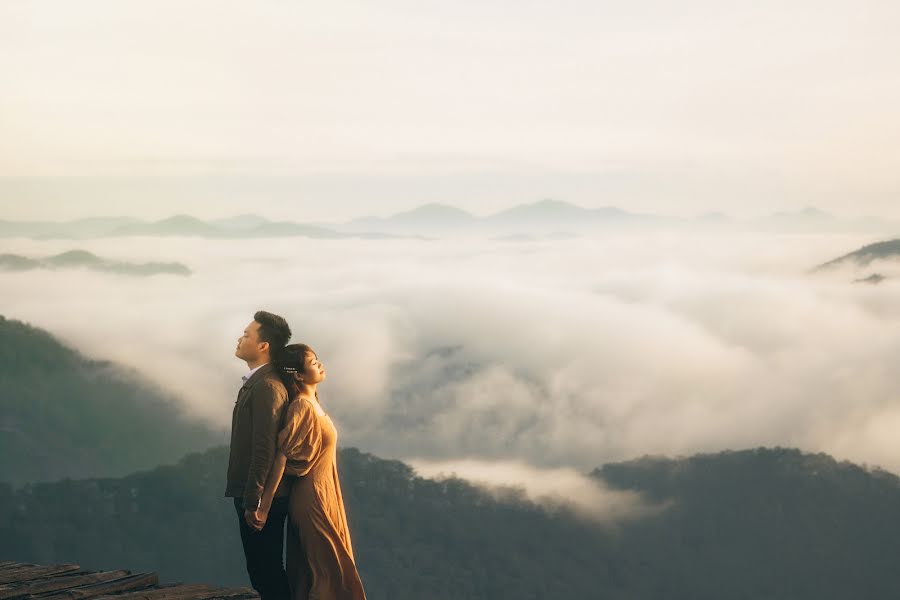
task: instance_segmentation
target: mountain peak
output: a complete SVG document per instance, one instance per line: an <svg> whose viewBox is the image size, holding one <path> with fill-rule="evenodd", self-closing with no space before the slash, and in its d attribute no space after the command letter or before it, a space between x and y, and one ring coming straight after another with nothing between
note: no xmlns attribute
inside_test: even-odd
<svg viewBox="0 0 900 600"><path fill-rule="evenodd" d="M155 224L167 226L174 225L208 226L207 223L193 216L184 214L178 214L159 221Z"/></svg>
<svg viewBox="0 0 900 600"><path fill-rule="evenodd" d="M790 219L813 220L824 220L833 219L834 216L814 206L806 206L798 211L784 211L773 214L772 217L779 219Z"/></svg>
<svg viewBox="0 0 900 600"><path fill-rule="evenodd" d="M529 219L563 218L588 213L587 209L581 207L570 203L548 198L531 203L518 205L494 214L488 218L496 220L522 218Z"/></svg>
<svg viewBox="0 0 900 600"><path fill-rule="evenodd" d="M53 265L60 266L89 265L95 265L103 263L103 259L88 251L84 250L76 249L53 256L47 259L47 262Z"/></svg>
<svg viewBox="0 0 900 600"><path fill-rule="evenodd" d="M395 214L392 218L406 218L415 216L420 217L436 218L441 217L464 218L468 219L475 218L471 214L464 210L450 205L439 203L428 203L413 209Z"/></svg>
<svg viewBox="0 0 900 600"><path fill-rule="evenodd" d="M575 209L584 210L583 208L568 202L563 201L550 198L544 198L529 205L536 208L553 209Z"/></svg>
<svg viewBox="0 0 900 600"><path fill-rule="evenodd" d="M805 216L826 217L830 217L831 215L814 206L806 206L799 212Z"/></svg>
<svg viewBox="0 0 900 600"><path fill-rule="evenodd" d="M271 223L269 219L253 213L245 213L231 217L215 219L212 223L226 229L250 229Z"/></svg>

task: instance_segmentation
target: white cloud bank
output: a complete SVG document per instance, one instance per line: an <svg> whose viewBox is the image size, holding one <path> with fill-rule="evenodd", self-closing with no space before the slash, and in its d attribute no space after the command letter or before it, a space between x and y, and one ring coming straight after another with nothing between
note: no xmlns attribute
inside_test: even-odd
<svg viewBox="0 0 900 600"><path fill-rule="evenodd" d="M414 459L407 461L421 477L436 479L459 477L480 486L499 499L504 498L506 489L521 490L528 500L552 508L563 508L603 525L607 525L656 513L667 508L670 504L651 505L646 503L639 494L631 491L613 490L605 487L598 479L589 477L570 468L538 469L517 461L505 461L489 462L470 460L445 462L439 461L423 461Z"/></svg>
<svg viewBox="0 0 900 600"><path fill-rule="evenodd" d="M355 446L378 455L427 463L515 462L535 468L587 471L603 463L654 453L670 455L774 445L794 446L900 471L900 371L900 281L891 278L876 286L853 284L844 273L808 275L806 269L874 240L850 236L683 235L663 234L523 243L464 241L258 240L218 242L176 239L99 240L78 244L99 255L122 260L186 262L196 273L188 279L162 276L138 279L82 272L0 274L0 314L46 328L90 355L131 364L182 398L192 412L226 428L244 365L232 356L235 339L258 307L280 312L290 320L297 340L315 346L330 373L320 395L339 427L339 445ZM3 251L45 256L73 247L64 241L6 240Z"/></svg>

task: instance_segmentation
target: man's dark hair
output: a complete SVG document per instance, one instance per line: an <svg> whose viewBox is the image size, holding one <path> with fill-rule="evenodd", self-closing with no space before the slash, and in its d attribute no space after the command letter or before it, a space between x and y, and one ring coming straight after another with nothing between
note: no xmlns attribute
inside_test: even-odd
<svg viewBox="0 0 900 600"><path fill-rule="evenodd" d="M286 345L290 338L292 333L285 319L278 315L265 311L257 311L254 315L254 320L260 324L258 334L260 341L269 343L270 349L270 355L274 356L280 352Z"/></svg>

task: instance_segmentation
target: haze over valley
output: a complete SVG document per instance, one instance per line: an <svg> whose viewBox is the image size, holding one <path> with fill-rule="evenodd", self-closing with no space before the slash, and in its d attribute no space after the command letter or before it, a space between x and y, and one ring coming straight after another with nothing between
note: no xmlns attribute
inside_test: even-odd
<svg viewBox="0 0 900 600"><path fill-rule="evenodd" d="M603 461L626 460L646 454L683 455L697 452L782 445L899 470L896 407L900 263L894 255L817 270L817 266L885 238L867 233L684 231L677 228L638 232L611 230L599 235L552 236L538 227L537 235L518 239L381 237L216 239L178 236L99 237L77 241L83 250L122 263L185 263L193 273L190 277L121 278L90 270L0 271L0 314L43 328L91 358L114 361L136 370L176 398L185 411L219 430L227 428L244 365L232 356L234 340L258 307L285 314L294 329L293 341L309 343L319 352L330 373L321 395L339 424L341 442L387 458L407 460L429 473L457 465L460 472L492 473L491 464L517 463L523 468L588 470ZM4 253L48 257L72 249L72 240L14 237L3 240ZM883 277L878 286L853 283L874 273Z"/></svg>

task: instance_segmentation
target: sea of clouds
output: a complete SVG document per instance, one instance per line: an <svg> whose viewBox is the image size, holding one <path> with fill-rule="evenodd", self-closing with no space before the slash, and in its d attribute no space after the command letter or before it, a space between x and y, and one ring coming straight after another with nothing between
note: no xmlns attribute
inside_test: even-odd
<svg viewBox="0 0 900 600"><path fill-rule="evenodd" d="M652 454L678 455L762 446L790 446L900 471L900 268L889 263L810 274L809 268L877 240L864 235L654 232L543 240L322 240L302 239L218 241L180 238L137 238L82 241L5 239L2 250L39 258L79 247L116 261L180 261L195 271L189 278L166 275L139 278L78 270L0 273L0 314L44 328L90 357L117 361L138 370L181 399L187 412L224 429L229 426L233 401L247 367L232 355L237 339L257 308L282 313L292 325L295 341L313 345L329 372L319 395L338 427L340 445L410 462L424 476L453 473L479 480L523 484L533 498L547 497L546 481L616 515L626 501L608 491L585 493L583 474L601 464ZM852 282L872 271L890 276L878 286Z"/></svg>

